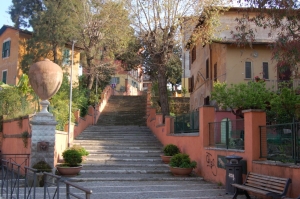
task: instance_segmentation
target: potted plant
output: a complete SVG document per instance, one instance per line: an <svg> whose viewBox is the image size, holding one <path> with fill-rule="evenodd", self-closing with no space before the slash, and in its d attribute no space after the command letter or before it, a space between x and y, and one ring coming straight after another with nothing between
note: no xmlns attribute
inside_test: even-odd
<svg viewBox="0 0 300 199"><path fill-rule="evenodd" d="M56 166L57 170L61 175L74 176L78 174L82 168L82 165L80 164L82 161L82 155L79 151L75 149L69 148L70 149L66 149L62 154L64 161L64 163Z"/></svg>
<svg viewBox="0 0 300 199"><path fill-rule="evenodd" d="M69 149L73 149L76 150L80 153L82 157L82 161L85 161L86 160L86 156L90 155L89 154L89 152L83 147L79 145L74 145Z"/></svg>
<svg viewBox="0 0 300 199"><path fill-rule="evenodd" d="M175 145L173 144L169 144L167 145L163 148L163 150L164 154L162 155L161 156L163 162L165 163L169 163L172 156L176 154L180 153L180 149Z"/></svg>
<svg viewBox="0 0 300 199"><path fill-rule="evenodd" d="M170 171L171 171L173 175L178 176L186 176L190 174L195 167L196 169L197 164L195 161L191 161L189 156L188 154L180 153L175 155L171 158L169 165L170 165Z"/></svg>

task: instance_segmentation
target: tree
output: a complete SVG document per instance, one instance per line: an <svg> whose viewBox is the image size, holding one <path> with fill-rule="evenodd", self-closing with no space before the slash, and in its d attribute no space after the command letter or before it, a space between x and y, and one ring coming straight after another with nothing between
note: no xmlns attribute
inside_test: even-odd
<svg viewBox="0 0 300 199"><path fill-rule="evenodd" d="M211 7L210 11L215 10L209 13L217 13L222 9L223 1L203 1L193 0L189 1L179 0L163 0L159 1L155 0L151 0L147 1L143 0L138 0L134 1L127 1L127 6L134 20L133 25L144 49L144 60L143 62L145 66L150 68L149 73L152 78L157 77L159 88L159 102L160 100L163 115L169 115L169 105L167 93L167 65L170 59L173 55L176 44L181 42L180 37L180 29L185 23L185 27L189 27L190 29L194 29L198 19L199 19L199 14L202 13L204 7ZM208 34L214 27L205 26ZM204 25L210 24L209 22L212 18L207 17ZM198 35L201 34L199 30Z"/></svg>
<svg viewBox="0 0 300 199"><path fill-rule="evenodd" d="M11 17L12 22L14 22L14 26L17 28L22 28L20 27L26 28L30 27L30 21L34 15L43 10L43 0L12 0L12 4L13 4L9 9L9 13Z"/></svg>
<svg viewBox="0 0 300 199"><path fill-rule="evenodd" d="M70 0L60 0L52 1L36 0L28 4L27 0L20 1L16 1L10 9L11 18L15 18L15 26L21 26L30 27L33 29L32 36L22 43L26 47L26 52L22 59L21 64L23 72L27 73L30 65L35 62L46 57L50 58L54 62L61 66L62 60L61 53L65 47L66 43L68 43L76 33L77 27L76 21L74 21L74 17L71 17L73 13L69 4ZM23 10L18 16L16 10Z"/></svg>
<svg viewBox="0 0 300 199"><path fill-rule="evenodd" d="M229 108L232 112L234 114L242 118L243 118L242 110L249 109L261 109L266 110L268 107L268 103L271 98L272 94L269 90L266 89L264 82L252 82L235 84L231 84L230 86L225 83L215 82L214 85L214 89L211 94L213 100L215 100L220 107L224 109Z"/></svg>
<svg viewBox="0 0 300 199"><path fill-rule="evenodd" d="M265 29L269 29L269 37L277 37L272 46L273 53L272 58L278 63L276 68L281 68L285 67L285 70L289 70L294 72L295 77L298 77L298 68L300 61L300 14L299 10L300 6L300 2L297 0L281 1L283 0L237 0L244 8L240 11L243 13L243 17L237 19L238 23L236 30L232 32L233 38L237 40L239 45L251 44L255 39L255 35L260 33L254 28L249 28L249 23L253 23L257 27L261 27ZM255 15L251 15L249 14L254 11Z"/></svg>
<svg viewBox="0 0 300 199"><path fill-rule="evenodd" d="M88 81L87 88L91 90L94 83L95 78L97 74L101 74L102 69L113 64L114 54L122 49L127 47L129 41L133 34L132 28L130 28L130 22L128 17L128 13L121 2L117 1L87 0L79 0L71 5L72 6L79 24L79 30L78 43L84 48L85 59L82 63L84 68L88 71ZM109 70L106 70L107 73Z"/></svg>
<svg viewBox="0 0 300 199"><path fill-rule="evenodd" d="M218 82L214 83L214 89L212 93L212 100L215 100L221 108L225 109L229 108L232 112L234 114L242 118L243 118L242 110L251 109L261 109L266 111L267 115L267 123L283 123L292 122L293 118L298 119L299 117L299 113L300 97L295 90L291 87L289 83L283 83L279 85L279 90L275 92L271 92L270 90L265 88L265 84L262 80L258 82L253 82L243 83L228 85L226 83L222 83Z"/></svg>

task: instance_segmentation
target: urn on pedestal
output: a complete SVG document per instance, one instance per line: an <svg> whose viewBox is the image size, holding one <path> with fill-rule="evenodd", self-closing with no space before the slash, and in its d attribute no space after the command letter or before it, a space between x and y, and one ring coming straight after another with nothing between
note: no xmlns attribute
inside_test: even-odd
<svg viewBox="0 0 300 199"><path fill-rule="evenodd" d="M61 67L48 59L43 60L45 61L40 61L35 63L30 67L29 72L29 80L32 87L35 92L39 97L42 101L41 104L43 108L42 109L39 113L40 114L50 114L47 110L49 103L48 99L52 97L59 89L62 83L63 75L63 73Z"/></svg>

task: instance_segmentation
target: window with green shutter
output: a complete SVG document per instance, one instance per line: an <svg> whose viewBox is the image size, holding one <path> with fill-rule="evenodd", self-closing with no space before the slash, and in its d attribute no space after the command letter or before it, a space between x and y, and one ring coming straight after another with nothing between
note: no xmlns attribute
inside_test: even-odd
<svg viewBox="0 0 300 199"><path fill-rule="evenodd" d="M6 84L7 82L7 70L3 71L2 72L2 82Z"/></svg>
<svg viewBox="0 0 300 199"><path fill-rule="evenodd" d="M10 40L7 41L3 43L2 54L2 58L5 58L10 56Z"/></svg>
<svg viewBox="0 0 300 199"><path fill-rule="evenodd" d="M63 52L63 57L62 64L65 65L69 64L70 62L70 50L68 49L64 49Z"/></svg>

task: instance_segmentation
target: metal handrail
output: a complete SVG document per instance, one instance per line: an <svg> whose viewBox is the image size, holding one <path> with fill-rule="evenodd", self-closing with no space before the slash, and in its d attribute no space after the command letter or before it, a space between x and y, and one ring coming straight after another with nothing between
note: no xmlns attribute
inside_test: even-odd
<svg viewBox="0 0 300 199"><path fill-rule="evenodd" d="M82 197L80 197L70 192L70 187L73 187L84 192L85 192L86 199L90 199L91 193L92 195L92 190L82 187L74 183L70 182L66 180L66 181L63 182L66 184L66 189L67 199L70 199L70 196L72 196L78 199L82 199Z"/></svg>
<svg viewBox="0 0 300 199"><path fill-rule="evenodd" d="M57 199L59 199L59 186L62 181L61 177L50 173L44 172L43 171L44 177L44 199L46 199L46 197L47 195L49 199L51 198L54 199L55 197L55 195ZM55 191L54 192L53 197L49 197L51 196L48 188L52 186L53 185L57 186L56 187ZM50 180L48 179L53 179L54 182L53 182Z"/></svg>
<svg viewBox="0 0 300 199"><path fill-rule="evenodd" d="M20 178L20 167L22 167L18 164L10 162L12 161L2 160L4 159L1 160L2 166L2 172L1 191L1 197L4 196L4 191L6 194L6 198L14 198L19 199L19 194L20 182L19 184Z"/></svg>
<svg viewBox="0 0 300 199"><path fill-rule="evenodd" d="M24 194L24 198L29 198L33 197L33 199L35 199L36 189L36 181L37 175L36 175L38 171L37 169L30 168L25 166L25 177ZM32 197L29 197L30 196Z"/></svg>

